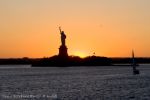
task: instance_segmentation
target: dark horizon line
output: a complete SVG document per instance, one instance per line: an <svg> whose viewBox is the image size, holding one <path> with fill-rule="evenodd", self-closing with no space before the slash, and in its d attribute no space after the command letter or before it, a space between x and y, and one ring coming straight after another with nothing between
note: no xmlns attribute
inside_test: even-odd
<svg viewBox="0 0 150 100"><path fill-rule="evenodd" d="M50 58L54 56L52 56L48 57L0 57L0 59L37 59ZM117 58L115 59L120 58L133 58L129 56L128 57L126 56L122 57L116 56L117 57L106 57L108 58L115 58L113 59ZM92 56L80 57L80 56L71 55L70 57L77 57L81 58L92 57ZM150 55L149 57L139 56L134 57L137 58L150 58ZM93 56L98 57L105 57L107 56L99 56L93 55ZM58 55L53 55L56 56Z"/></svg>

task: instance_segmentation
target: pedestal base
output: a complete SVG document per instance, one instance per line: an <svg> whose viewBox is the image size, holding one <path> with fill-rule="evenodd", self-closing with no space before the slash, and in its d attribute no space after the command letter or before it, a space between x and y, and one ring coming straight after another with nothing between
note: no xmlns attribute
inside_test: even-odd
<svg viewBox="0 0 150 100"><path fill-rule="evenodd" d="M65 57L63 58L68 57L67 47L66 46L62 46L62 44L59 49L59 56L61 57Z"/></svg>

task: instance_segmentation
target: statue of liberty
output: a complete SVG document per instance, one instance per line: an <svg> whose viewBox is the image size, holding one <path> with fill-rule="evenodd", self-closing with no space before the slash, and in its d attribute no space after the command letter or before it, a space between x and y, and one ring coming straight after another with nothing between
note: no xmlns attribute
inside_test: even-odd
<svg viewBox="0 0 150 100"><path fill-rule="evenodd" d="M67 45L65 43L66 36L64 32L65 31L61 31L61 27L59 27L60 32L61 36L61 40L62 46L63 46Z"/></svg>
<svg viewBox="0 0 150 100"><path fill-rule="evenodd" d="M61 45L59 49L59 56L63 58L69 57L68 56L67 47L65 43L66 36L64 32L65 31L61 31L61 27L59 27L61 38Z"/></svg>

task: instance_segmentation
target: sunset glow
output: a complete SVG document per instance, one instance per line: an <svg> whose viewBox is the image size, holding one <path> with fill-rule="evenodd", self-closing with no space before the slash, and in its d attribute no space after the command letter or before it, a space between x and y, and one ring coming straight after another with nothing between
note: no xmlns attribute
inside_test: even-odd
<svg viewBox="0 0 150 100"><path fill-rule="evenodd" d="M132 48L135 52L135 56L146 57L150 56L150 21L150 0L0 0L0 58L6 58L29 57L34 58L45 57L49 57L58 54L58 49L60 46L60 41L59 26L61 26L67 37L66 42L68 50L68 54L73 55L77 55L83 57L90 55L92 55L95 51L97 56L116 57L127 57L131 56Z"/></svg>
<svg viewBox="0 0 150 100"><path fill-rule="evenodd" d="M84 53L86 52L77 51L75 52L74 53L75 56L79 56L79 57L83 58L88 56L88 54Z"/></svg>

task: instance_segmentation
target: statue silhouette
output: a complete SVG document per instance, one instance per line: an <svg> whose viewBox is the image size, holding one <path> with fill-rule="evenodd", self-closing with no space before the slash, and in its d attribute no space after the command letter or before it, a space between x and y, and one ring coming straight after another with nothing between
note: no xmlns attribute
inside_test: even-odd
<svg viewBox="0 0 150 100"><path fill-rule="evenodd" d="M65 43L67 42L65 42L66 36L64 32L65 31L61 31L61 27L59 27L61 38L61 45L59 49L59 55L61 58L65 58L68 57L67 47Z"/></svg>
<svg viewBox="0 0 150 100"><path fill-rule="evenodd" d="M60 32L61 36L61 40L62 46L63 46L67 45L65 43L66 36L64 32L65 31L61 31L61 27L59 27Z"/></svg>

